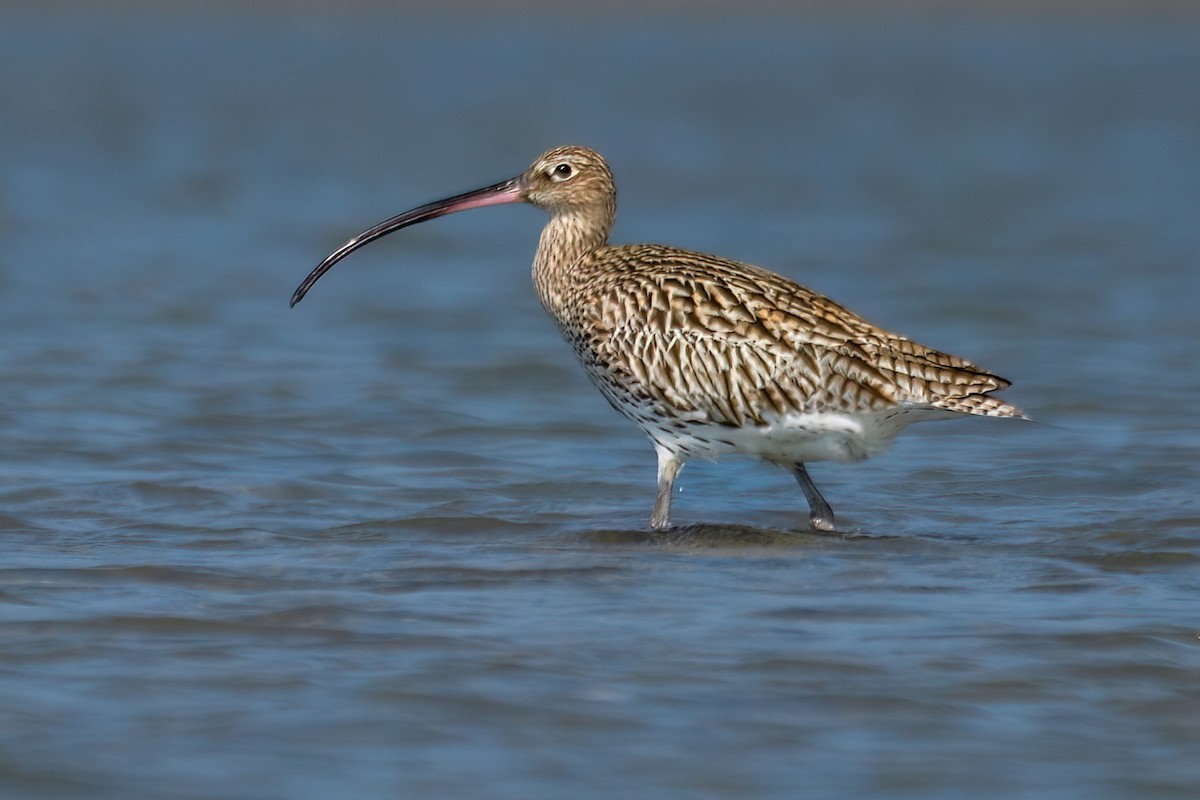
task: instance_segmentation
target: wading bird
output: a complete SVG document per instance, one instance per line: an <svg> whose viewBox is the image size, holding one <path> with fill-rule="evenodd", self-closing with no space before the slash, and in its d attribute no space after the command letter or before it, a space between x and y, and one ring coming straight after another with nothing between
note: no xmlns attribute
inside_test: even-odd
<svg viewBox="0 0 1200 800"><path fill-rule="evenodd" d="M568 145L545 152L521 175L493 185L414 208L356 235L322 261L297 288L290 301L293 307L332 266L363 245L405 227L459 211L507 203L528 202L549 214L532 266L533 281L540 300L580 360L590 379L615 409L636 423L651 440L658 456L658 488L650 523L653 530L668 528L674 482L681 467L689 460L737 453L775 463L792 472L808 501L812 529L834 531L834 513L811 480L804 464L814 461L856 462L881 453L910 422L968 415L1021 418L1021 411L991 394L1010 382L956 356L936 351L876 326L820 294L762 268L706 254L658 245L608 245L617 205L613 174L603 157L591 149Z"/></svg>

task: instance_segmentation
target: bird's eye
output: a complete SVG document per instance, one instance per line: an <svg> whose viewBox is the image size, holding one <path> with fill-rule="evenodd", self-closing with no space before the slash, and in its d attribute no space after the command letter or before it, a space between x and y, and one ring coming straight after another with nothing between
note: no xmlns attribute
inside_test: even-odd
<svg viewBox="0 0 1200 800"><path fill-rule="evenodd" d="M567 163L560 163L551 170L551 178L556 181L564 181L572 177L575 171L571 165Z"/></svg>

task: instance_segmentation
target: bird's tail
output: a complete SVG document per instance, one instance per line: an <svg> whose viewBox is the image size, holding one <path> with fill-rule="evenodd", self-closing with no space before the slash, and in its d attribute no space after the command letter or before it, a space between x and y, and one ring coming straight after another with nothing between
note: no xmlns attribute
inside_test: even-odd
<svg viewBox="0 0 1200 800"><path fill-rule="evenodd" d="M985 393L977 393L958 396L946 396L938 397L931 405L955 412L988 417L1029 419L1019 408L999 398Z"/></svg>

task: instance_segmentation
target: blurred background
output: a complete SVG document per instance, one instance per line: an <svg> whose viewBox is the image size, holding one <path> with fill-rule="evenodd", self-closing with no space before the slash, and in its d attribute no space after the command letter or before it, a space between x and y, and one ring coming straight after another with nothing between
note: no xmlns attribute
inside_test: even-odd
<svg viewBox="0 0 1200 800"><path fill-rule="evenodd" d="M842 3L109 3L11 2L0 5L0 781L4 798L646 797L1185 798L1200 781L1199 434L1195 421L1200 333L1200 15L1194 2L862 2ZM889 454L864 465L811 467L849 535L808 535L804 500L788 475L741 460L687 467L669 536L643 533L654 492L654 454L592 388L535 300L528 273L543 217L533 208L489 209L422 225L354 254L289 311L289 294L318 261L351 235L410 207L512 176L547 147L588 144L609 158L621 191L615 242L655 241L769 266L920 342L967 357L1015 382L1005 395L1036 419L1026 426L967 421L911 428Z"/></svg>

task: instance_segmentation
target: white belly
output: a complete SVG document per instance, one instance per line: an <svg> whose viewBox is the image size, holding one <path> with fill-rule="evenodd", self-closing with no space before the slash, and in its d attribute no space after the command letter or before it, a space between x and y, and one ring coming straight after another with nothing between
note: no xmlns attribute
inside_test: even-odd
<svg viewBox="0 0 1200 800"><path fill-rule="evenodd" d="M954 413L914 406L903 406L882 412L864 413L842 413L838 412L790 414L772 421L768 425L735 427L690 420L680 425L663 425L657 420L636 420L655 443L686 458L716 458L722 455L735 453L786 465L815 461L856 462L882 453L907 425L919 420L953 417Z"/></svg>

